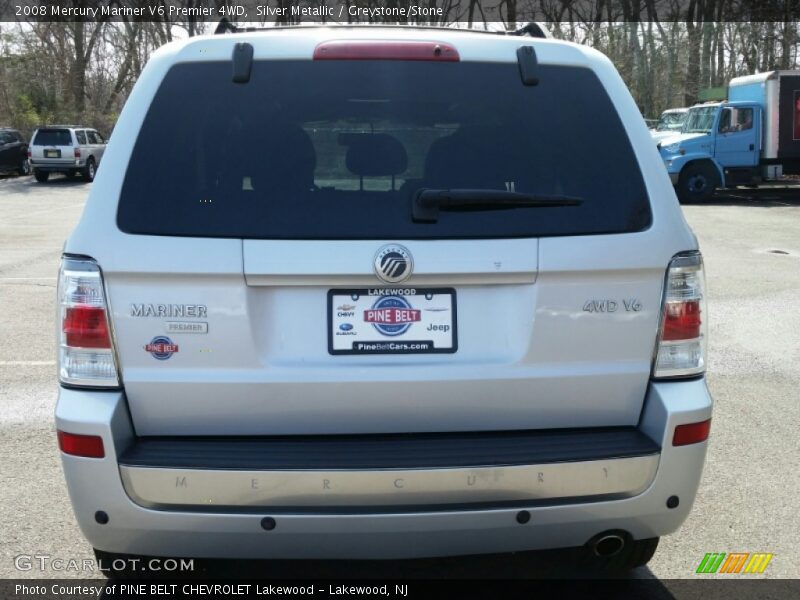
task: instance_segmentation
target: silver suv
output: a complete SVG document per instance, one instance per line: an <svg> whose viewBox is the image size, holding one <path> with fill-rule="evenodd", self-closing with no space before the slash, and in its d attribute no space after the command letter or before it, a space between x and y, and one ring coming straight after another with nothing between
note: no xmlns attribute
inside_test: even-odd
<svg viewBox="0 0 800 600"><path fill-rule="evenodd" d="M192 557L403 558L578 547L603 566L631 567L648 562L660 536L676 531L691 509L703 468L713 404L705 383L707 321L702 260L655 146L625 85L609 61L596 51L570 43L442 29L305 27L194 38L170 44L153 55L126 105L80 222L66 242L58 294L59 398L56 419L66 481L80 526L97 553Z"/></svg>
<svg viewBox="0 0 800 600"><path fill-rule="evenodd" d="M37 181L46 183L51 173L62 173L68 176L82 176L85 181L92 182L106 149L106 141L96 130L77 126L52 126L37 129L32 138L29 150L30 163Z"/></svg>

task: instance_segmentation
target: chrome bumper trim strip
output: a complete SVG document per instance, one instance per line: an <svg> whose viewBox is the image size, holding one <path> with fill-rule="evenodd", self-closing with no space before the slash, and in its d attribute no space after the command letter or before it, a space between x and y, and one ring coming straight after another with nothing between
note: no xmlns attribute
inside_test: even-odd
<svg viewBox="0 0 800 600"><path fill-rule="evenodd" d="M304 471L214 470L120 466L123 485L130 498L139 505L151 508L204 507L318 507L431 505L543 500L605 496L630 497L643 492L655 478L660 456L652 455L591 461L488 467L359 471L353 470L329 471Z"/></svg>

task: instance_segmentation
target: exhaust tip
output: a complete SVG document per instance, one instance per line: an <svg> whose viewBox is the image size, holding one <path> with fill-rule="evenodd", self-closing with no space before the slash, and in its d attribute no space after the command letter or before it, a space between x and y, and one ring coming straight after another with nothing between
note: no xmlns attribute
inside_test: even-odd
<svg viewBox="0 0 800 600"><path fill-rule="evenodd" d="M626 542L624 536L614 533L600 534L590 545L595 556L605 558L616 556L624 549Z"/></svg>

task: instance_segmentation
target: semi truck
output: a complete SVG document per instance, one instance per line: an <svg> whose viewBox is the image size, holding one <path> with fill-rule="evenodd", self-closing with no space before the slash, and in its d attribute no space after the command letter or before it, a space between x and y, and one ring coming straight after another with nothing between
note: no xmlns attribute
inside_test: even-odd
<svg viewBox="0 0 800 600"><path fill-rule="evenodd" d="M659 142L658 147L680 201L704 201L710 199L716 188L740 185L755 185L780 179L783 174L800 174L800 70L777 70L731 79L728 88L728 100L720 102L711 102L691 107L680 132Z"/></svg>

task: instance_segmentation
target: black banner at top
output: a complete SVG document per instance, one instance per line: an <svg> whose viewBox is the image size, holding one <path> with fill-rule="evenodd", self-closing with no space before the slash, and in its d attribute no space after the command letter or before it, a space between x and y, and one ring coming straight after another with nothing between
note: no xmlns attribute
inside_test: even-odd
<svg viewBox="0 0 800 600"><path fill-rule="evenodd" d="M723 22L727 21L782 22L800 21L800 0L55 0L0 0L0 21L10 22L43 21L174 21L216 22L223 19L246 26L289 25L303 23L327 23L437 25L466 24L479 27L514 29L531 22L572 23L629 22Z"/></svg>

